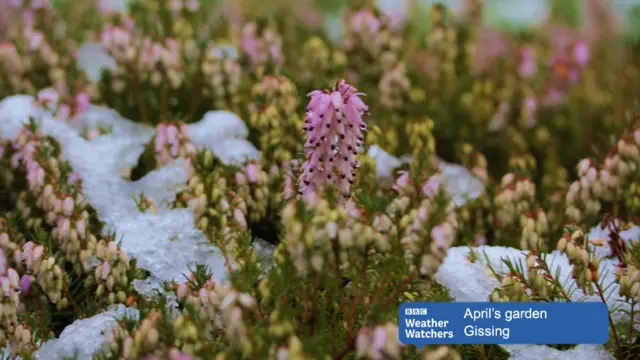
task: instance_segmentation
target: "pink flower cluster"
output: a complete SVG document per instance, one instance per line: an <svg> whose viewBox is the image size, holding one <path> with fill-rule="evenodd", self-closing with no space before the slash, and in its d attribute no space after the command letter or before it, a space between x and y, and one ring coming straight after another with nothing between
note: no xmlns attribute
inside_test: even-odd
<svg viewBox="0 0 640 360"><path fill-rule="evenodd" d="M264 64L270 59L277 65L279 66L283 64L284 60L282 53L282 41L281 37L274 29L268 28L264 29L261 35L258 34L258 27L256 23L250 22L245 25L242 31L241 46L242 50L249 58L253 66L256 67Z"/></svg>
<svg viewBox="0 0 640 360"><path fill-rule="evenodd" d="M508 48L506 39L499 31L486 27L481 27L478 31L477 37L473 43L471 48L472 62L473 60L472 67L476 73L483 73L489 70L499 58L507 53Z"/></svg>
<svg viewBox="0 0 640 360"><path fill-rule="evenodd" d="M3 249L0 249L0 292L5 302L8 301L17 308L20 302L19 299L19 295L21 290L20 283L20 278L18 272L14 269L8 266L6 255Z"/></svg>
<svg viewBox="0 0 640 360"><path fill-rule="evenodd" d="M322 190L327 185L335 185L344 197L350 196L351 186L354 182L356 170L359 165L356 156L364 141L363 131L368 128L361 117L369 110L359 96L364 95L341 80L332 91L323 91L317 90L310 93L311 99L307 107L304 130L308 132L308 139L305 145L307 149L307 160L302 166L300 178L300 193L305 194Z"/></svg>
<svg viewBox="0 0 640 360"><path fill-rule="evenodd" d="M362 328L359 332L356 341L356 349L358 358L375 359L392 359L399 358L403 347L403 345L398 338L398 329L396 325L392 324L388 324L385 326L377 326L373 329L366 327Z"/></svg>
<svg viewBox="0 0 640 360"><path fill-rule="evenodd" d="M561 29L556 31L552 42L554 49L548 63L550 74L549 81L546 86L545 94L542 100L543 104L547 106L552 106L563 103L567 98L569 92L579 81L583 71L590 61L591 52L589 44L579 39L576 39Z"/></svg>
<svg viewBox="0 0 640 360"><path fill-rule="evenodd" d="M572 220L578 222L583 221L585 217L591 217L597 214L601 208L603 201L609 201L613 200L628 188L627 183L628 179L635 180L633 176L640 167L640 129L633 129L630 134L620 139L601 165L596 164L589 158L581 160L577 167L579 179L571 184L566 195L567 206L566 215Z"/></svg>
<svg viewBox="0 0 640 360"><path fill-rule="evenodd" d="M154 151L156 155L156 159L160 167L168 164L178 157L184 157L188 158L196 153L196 149L190 138L190 131L188 125L184 123L160 123L156 129L156 136L154 142Z"/></svg>
<svg viewBox="0 0 640 360"><path fill-rule="evenodd" d="M173 11L177 13L178 12L185 11L193 13L199 10L200 4L198 0L168 0L168 8Z"/></svg>
<svg viewBox="0 0 640 360"><path fill-rule="evenodd" d="M13 155L11 161L14 169L18 168L22 164L27 172L27 180L29 185L29 189L35 192L40 192L44 186L45 176L45 171L38 161L36 161L36 147L39 143L37 137L43 136L41 131L37 130L36 134L32 134L27 127L23 127L18 130L17 142L13 144L17 151Z"/></svg>
<svg viewBox="0 0 640 360"><path fill-rule="evenodd" d="M140 70L151 70L155 69L156 65L160 64L167 68L179 68L182 66L181 59L181 52L182 50L180 42L174 38L166 38L164 44L154 41L148 36L141 38L136 36L133 22L128 22L122 27L115 26L111 24L106 25L101 35L101 41L102 45L114 58L118 62L136 63ZM138 53L137 47L141 48Z"/></svg>
<svg viewBox="0 0 640 360"><path fill-rule="evenodd" d="M60 120L65 121L73 120L75 118L88 110L90 106L90 95L86 92L82 91L72 95L65 81L61 81L54 87L46 88L38 92L35 103L47 110L52 111L55 117Z"/></svg>

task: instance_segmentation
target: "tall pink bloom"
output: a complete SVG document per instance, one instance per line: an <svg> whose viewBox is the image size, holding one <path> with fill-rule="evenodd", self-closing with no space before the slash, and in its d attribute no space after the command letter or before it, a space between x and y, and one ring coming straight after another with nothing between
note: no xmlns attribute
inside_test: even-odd
<svg viewBox="0 0 640 360"><path fill-rule="evenodd" d="M336 86L333 90L315 90L308 95L312 98L307 107L304 129L308 132L308 139L305 145L307 149L307 159L302 168L302 173L299 180L301 193L306 194L316 191L321 191L327 184L334 185L347 198L350 194L350 188L353 183L358 165L356 156L365 139L362 132L368 129L361 116L367 112L368 108L360 98L362 94L342 80Z"/></svg>

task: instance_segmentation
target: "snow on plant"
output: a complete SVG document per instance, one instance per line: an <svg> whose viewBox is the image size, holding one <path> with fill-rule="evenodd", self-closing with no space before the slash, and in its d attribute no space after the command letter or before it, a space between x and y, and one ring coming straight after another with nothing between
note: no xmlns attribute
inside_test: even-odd
<svg viewBox="0 0 640 360"><path fill-rule="evenodd" d="M106 304L134 303L131 282L141 275L124 250L119 247L112 234L103 235L94 211L87 203L82 191L82 180L60 156L59 144L42 132L34 119L19 129L15 140L4 155L21 181L15 181L4 190L15 191L18 195L11 199L14 204L13 211L2 214L0 218L0 238L5 266L11 266L11 277L18 276L17 284L6 287L6 292L15 291L17 295L10 297L17 307L15 312L4 306L6 313L12 316L1 341L10 342L13 353L26 356L38 348L34 340L29 340L29 328L45 321L49 326L56 327L60 319L57 313L62 314L70 308L75 317L95 311L96 307ZM50 333L39 329L34 333L38 340L45 340L51 337ZM16 339L11 336L18 336L24 343L15 343ZM39 310L45 318L37 320Z"/></svg>

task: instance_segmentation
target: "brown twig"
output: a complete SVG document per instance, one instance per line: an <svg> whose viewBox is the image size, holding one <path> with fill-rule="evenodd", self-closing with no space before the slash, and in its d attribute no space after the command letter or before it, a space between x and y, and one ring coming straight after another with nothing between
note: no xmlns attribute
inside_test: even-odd
<svg viewBox="0 0 640 360"><path fill-rule="evenodd" d="M78 306L73 299L71 295L69 290L67 281L64 281L64 292L70 303L74 309L74 311L78 314L76 315L81 315L81 312Z"/></svg>
<svg viewBox="0 0 640 360"><path fill-rule="evenodd" d="M135 97L138 104L138 109L141 122L148 123L148 117L144 103L144 99L143 99L141 90L139 82L134 70L129 66L129 75L131 79L133 85Z"/></svg>
<svg viewBox="0 0 640 360"><path fill-rule="evenodd" d="M394 292L389 296L383 304L383 310L386 311L386 309L394 303L400 297L402 293L408 285L417 275L417 270L413 270Z"/></svg>
<svg viewBox="0 0 640 360"><path fill-rule="evenodd" d="M632 342L633 335L635 322L634 316L635 316L634 312L634 308L636 304L635 299L632 298L631 301L630 318L628 330L628 337L627 342Z"/></svg>
<svg viewBox="0 0 640 360"><path fill-rule="evenodd" d="M193 90L192 99L187 117L187 122L195 121L195 115L197 106L200 100L202 81L203 75L201 71L198 71L198 75L196 76ZM199 63L197 64L202 64L204 60L204 53L203 51L199 58Z"/></svg>
<svg viewBox="0 0 640 360"><path fill-rule="evenodd" d="M355 348L355 338L352 337L348 339L347 343L336 356L333 357L334 360L339 360L343 358L351 351Z"/></svg>

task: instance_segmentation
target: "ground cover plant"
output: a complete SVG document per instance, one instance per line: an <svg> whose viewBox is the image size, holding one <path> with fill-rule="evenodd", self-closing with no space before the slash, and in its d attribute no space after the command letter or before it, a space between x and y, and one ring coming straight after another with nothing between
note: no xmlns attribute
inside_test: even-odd
<svg viewBox="0 0 640 360"><path fill-rule="evenodd" d="M325 14L331 2L135 0L122 10L99 0L50 1L26 0L0 3L0 343L7 359L539 359L543 358L628 359L640 357L640 218L640 54L635 38L622 36L621 24L605 1L584 0L584 28L559 5L527 29L501 29L487 24L485 1L467 0L456 12L444 5L407 1L403 12L369 0L345 1L339 18ZM398 306L407 301L470 301L605 302L609 307L609 340L606 345L518 346L407 346L398 341Z"/></svg>

